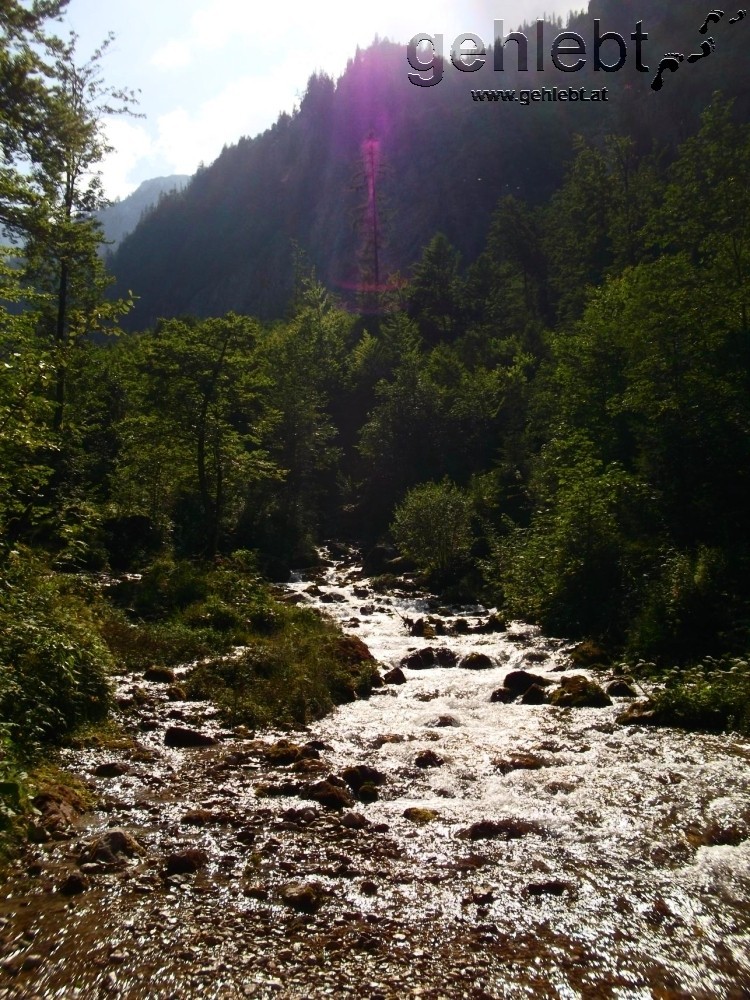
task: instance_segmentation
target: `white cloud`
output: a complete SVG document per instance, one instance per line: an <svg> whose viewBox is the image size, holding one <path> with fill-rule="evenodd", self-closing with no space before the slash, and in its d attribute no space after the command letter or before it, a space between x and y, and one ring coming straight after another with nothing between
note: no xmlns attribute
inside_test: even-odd
<svg viewBox="0 0 750 1000"><path fill-rule="evenodd" d="M151 58L151 64L160 69L167 70L180 69L189 66L193 59L193 54L190 45L183 41L174 39L168 42L155 51Z"/></svg>
<svg viewBox="0 0 750 1000"><path fill-rule="evenodd" d="M153 153L153 143L145 126L122 117L107 119L106 126L107 140L115 150L106 156L100 164L106 196L111 199L126 197L138 184L130 178L130 174L142 160Z"/></svg>

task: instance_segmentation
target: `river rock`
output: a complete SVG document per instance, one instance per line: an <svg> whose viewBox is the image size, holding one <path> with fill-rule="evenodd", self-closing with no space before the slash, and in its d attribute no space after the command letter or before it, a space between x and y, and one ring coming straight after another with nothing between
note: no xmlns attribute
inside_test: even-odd
<svg viewBox="0 0 750 1000"><path fill-rule="evenodd" d="M540 675L529 672L525 670L515 670L508 673L504 680L504 687L512 692L516 696L521 696L527 692L532 686L536 685L541 688L550 686L551 682Z"/></svg>
<svg viewBox="0 0 750 1000"><path fill-rule="evenodd" d="M308 786L303 792L303 797L315 801L329 809L340 810L354 806L354 801L348 790L329 779L325 781L321 781Z"/></svg>
<svg viewBox="0 0 750 1000"><path fill-rule="evenodd" d="M413 652L402 658L400 663L401 667L417 670L430 668L437 665L437 659L435 650L431 647L426 647L418 651Z"/></svg>
<svg viewBox="0 0 750 1000"><path fill-rule="evenodd" d="M521 703L527 705L540 705L549 703L550 699L543 687L537 684L534 684L527 689L521 697Z"/></svg>
<svg viewBox="0 0 750 1000"><path fill-rule="evenodd" d="M549 653L543 650L537 649L526 650L523 656L524 661L531 663L543 663L549 659Z"/></svg>
<svg viewBox="0 0 750 1000"><path fill-rule="evenodd" d="M519 753L506 758L492 760L493 766L499 770L504 775L516 770L536 770L546 766L546 761L539 757L533 754L529 754Z"/></svg>
<svg viewBox="0 0 750 1000"><path fill-rule="evenodd" d="M486 654L478 652L471 652L460 661L460 667L464 669L481 670L494 668L495 664L491 657Z"/></svg>
<svg viewBox="0 0 750 1000"><path fill-rule="evenodd" d="M186 825L201 827L208 825L215 820L215 815L208 810L202 809L189 810L189 811L182 816L180 820L181 824Z"/></svg>
<svg viewBox="0 0 750 1000"><path fill-rule="evenodd" d="M369 783L378 786L384 784L386 780L386 775L382 772L368 765L363 764L349 767L343 771L341 776L346 783L354 792L358 792L364 784Z"/></svg>
<svg viewBox="0 0 750 1000"><path fill-rule="evenodd" d="M441 728L460 727L461 723L454 716L445 714L447 715L442 715L426 724L430 728Z"/></svg>
<svg viewBox="0 0 750 1000"><path fill-rule="evenodd" d="M379 797L379 793L376 785L371 782L365 782L359 789L357 795L359 800L363 803L371 803L377 801Z"/></svg>
<svg viewBox="0 0 750 1000"><path fill-rule="evenodd" d="M122 828L111 828L84 846L79 858L80 864L95 863L113 863L121 854L130 857L144 853L143 848L133 836Z"/></svg>
<svg viewBox="0 0 750 1000"><path fill-rule="evenodd" d="M515 700L516 695L513 691L506 687L501 687L494 691L491 696L490 701L494 703L509 703Z"/></svg>
<svg viewBox="0 0 750 1000"><path fill-rule="evenodd" d="M153 666L146 669L143 676L146 681L172 684L176 681L176 676L173 670L162 666Z"/></svg>
<svg viewBox="0 0 750 1000"><path fill-rule="evenodd" d="M438 812L434 810L420 807L409 807L403 811L402 815L408 820L418 825L425 825L439 818Z"/></svg>
<svg viewBox="0 0 750 1000"><path fill-rule="evenodd" d="M611 661L609 654L597 643L591 640L585 640L572 650L570 656L574 664L579 667L586 667L600 664L605 665L609 664Z"/></svg>
<svg viewBox="0 0 750 1000"><path fill-rule="evenodd" d="M347 829L356 830L361 830L371 826L370 822L365 816L360 813L351 811L344 814L341 820L341 825Z"/></svg>
<svg viewBox="0 0 750 1000"><path fill-rule="evenodd" d="M387 684L401 685L406 683L406 678L401 667L394 667L385 674L383 678L384 682Z"/></svg>
<svg viewBox="0 0 750 1000"><path fill-rule="evenodd" d="M616 722L622 725L656 725L658 721L656 715L653 703L649 700L633 702L627 709L616 717Z"/></svg>
<svg viewBox="0 0 750 1000"><path fill-rule="evenodd" d="M469 827L459 831L456 836L459 838L473 841L485 839L500 839L508 841L521 838L530 834L537 834L543 836L547 833L539 824L530 821L514 818L499 820L486 820L475 823Z"/></svg>
<svg viewBox="0 0 750 1000"><path fill-rule="evenodd" d="M213 737L207 734L185 727L175 726L171 726L166 729L164 740L165 745L174 748L198 748L212 746L217 744L217 740Z"/></svg>
<svg viewBox="0 0 750 1000"><path fill-rule="evenodd" d="M89 887L89 883L85 876L80 873L72 873L58 886L58 891L61 895L68 896L78 895L87 891Z"/></svg>
<svg viewBox="0 0 750 1000"><path fill-rule="evenodd" d="M322 885L316 882L294 882L283 886L280 890L280 896L283 903L288 907L303 913L314 914L320 909L326 899L326 894Z"/></svg>
<svg viewBox="0 0 750 1000"><path fill-rule="evenodd" d="M444 763L443 758L430 749L428 749L417 754L414 761L416 766L422 768L432 768L441 767Z"/></svg>
<svg viewBox="0 0 750 1000"><path fill-rule="evenodd" d="M319 760L321 754L312 747L302 747L286 739L281 739L275 743L263 747L261 754L265 761L272 766L281 767L293 764L303 759L314 760Z"/></svg>
<svg viewBox="0 0 750 1000"><path fill-rule="evenodd" d="M503 632L507 631L507 623L496 614L494 613L489 616L487 620L478 624L473 631L479 634L489 634Z"/></svg>
<svg viewBox="0 0 750 1000"><path fill-rule="evenodd" d="M111 778L118 777L128 774L131 770L129 766L122 762L112 761L110 762L105 762L97 766L94 771L94 776L101 777Z"/></svg>
<svg viewBox="0 0 750 1000"><path fill-rule="evenodd" d="M559 707L605 707L612 704L611 699L599 684L581 675L574 675L562 679L559 688L554 691L550 697L550 702Z"/></svg>
<svg viewBox="0 0 750 1000"><path fill-rule="evenodd" d="M187 874L192 874L205 867L208 862L208 856L205 850L197 848L187 848L167 856L165 864L166 872L168 876Z"/></svg>
<svg viewBox="0 0 750 1000"><path fill-rule="evenodd" d="M606 688L606 693L611 697L616 697L635 698L637 693L632 683L627 678L622 678L611 681Z"/></svg>
<svg viewBox="0 0 750 1000"><path fill-rule="evenodd" d="M458 654L454 651L447 647L443 646L435 649L435 659L439 667L455 667L458 661Z"/></svg>

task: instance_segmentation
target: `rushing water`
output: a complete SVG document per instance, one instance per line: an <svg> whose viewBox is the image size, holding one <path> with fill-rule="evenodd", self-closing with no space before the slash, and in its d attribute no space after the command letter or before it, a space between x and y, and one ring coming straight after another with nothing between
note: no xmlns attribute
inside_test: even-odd
<svg viewBox="0 0 750 1000"><path fill-rule="evenodd" d="M46 846L11 879L0 905L0 946L8 973L0 997L97 997L100 992L125 997L396 997L727 998L750 997L750 745L741 740L617 725L624 702L605 708L568 709L490 701L510 670L525 668L556 682L570 669L569 646L519 623L489 635L474 630L490 613L482 608L446 609L424 594L373 592L352 557L329 562L323 571L288 584L286 598L318 606L363 640L386 669L426 645L449 647L459 656L485 652L495 665L488 669L404 669L406 683L386 685L368 699L346 705L292 740L320 747L320 776L364 763L385 775L378 801L354 807L365 819L351 824L293 795L257 799L260 785L300 779L288 766L273 767L260 751L282 734L262 734L254 741L222 730L207 708L168 701L160 685L136 682L152 699L134 719L137 745L123 752L75 751L66 760L73 771L90 776L101 761L126 761L130 771L116 778L92 778L102 807L85 819L74 840ZM143 852L110 870L88 869L89 891L68 899L55 891L81 858L81 847L112 825L135 835ZM164 747L164 727L176 720L199 726L221 739L216 747L185 751ZM283 884L314 881L327 896L316 915L290 913L278 900ZM209 862L196 875L164 879L164 857L185 845L205 849ZM431 640L414 638L406 623L430 615L439 634ZM186 827L186 811L203 808L210 820ZM134 678L122 678L121 695L134 692ZM457 619L467 622L469 634L456 634ZM429 750L433 767L417 766ZM506 836L464 836L470 830Z"/></svg>

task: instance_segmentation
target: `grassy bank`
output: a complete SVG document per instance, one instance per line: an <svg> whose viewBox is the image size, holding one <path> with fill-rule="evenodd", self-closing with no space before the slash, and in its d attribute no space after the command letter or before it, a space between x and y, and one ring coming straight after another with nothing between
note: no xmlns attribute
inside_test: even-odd
<svg viewBox="0 0 750 1000"><path fill-rule="evenodd" d="M0 850L23 830L38 784L39 767L54 759L55 748L73 741L93 726L106 731L111 704L112 674L200 661L184 680L186 697L215 700L229 724L244 723L253 727L302 724L323 715L336 705L368 694L378 676L375 662L360 640L344 637L331 622L308 610L287 605L277 600L257 573L252 555L242 552L210 565L160 558L140 575L113 581L56 573L28 552L15 553L1 580L0 627Z"/></svg>

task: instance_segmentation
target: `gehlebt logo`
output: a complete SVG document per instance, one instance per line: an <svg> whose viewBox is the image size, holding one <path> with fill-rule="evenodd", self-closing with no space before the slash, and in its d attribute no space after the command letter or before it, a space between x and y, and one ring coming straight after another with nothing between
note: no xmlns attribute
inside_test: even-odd
<svg viewBox="0 0 750 1000"><path fill-rule="evenodd" d="M629 55L628 44L622 35L614 31L602 31L600 18L594 20L593 42L588 49L586 40L578 31L566 30L556 35L548 49L545 44L544 19L536 19L536 72L545 72L547 51L555 69L563 73L574 73L583 69L589 58L593 58L593 70L610 73L619 71L626 65ZM413 72L408 72L408 79L414 86L431 87L440 83L444 74L443 35L422 32L413 36L407 47L407 60ZM713 35L707 35L712 25L719 26L727 15L723 9L711 9L698 29L700 35L706 36L687 57L681 52L668 52L660 59L651 83L651 89L658 92L664 87L665 73L675 74L683 62L692 64L709 57L717 51L717 42ZM512 41L515 45L518 72L527 72L529 67L529 39L525 33L516 30L505 37L503 20L494 20L493 71L502 73L512 50L506 48ZM459 72L472 73L481 69L487 62L487 47L480 36L471 31L457 35L450 48L450 62ZM643 21L637 21L629 40L635 47L635 67L638 72L649 73L653 70L644 61L644 43L648 41L648 33L643 30ZM728 25L735 26L749 17L747 9L741 9L727 19Z"/></svg>

